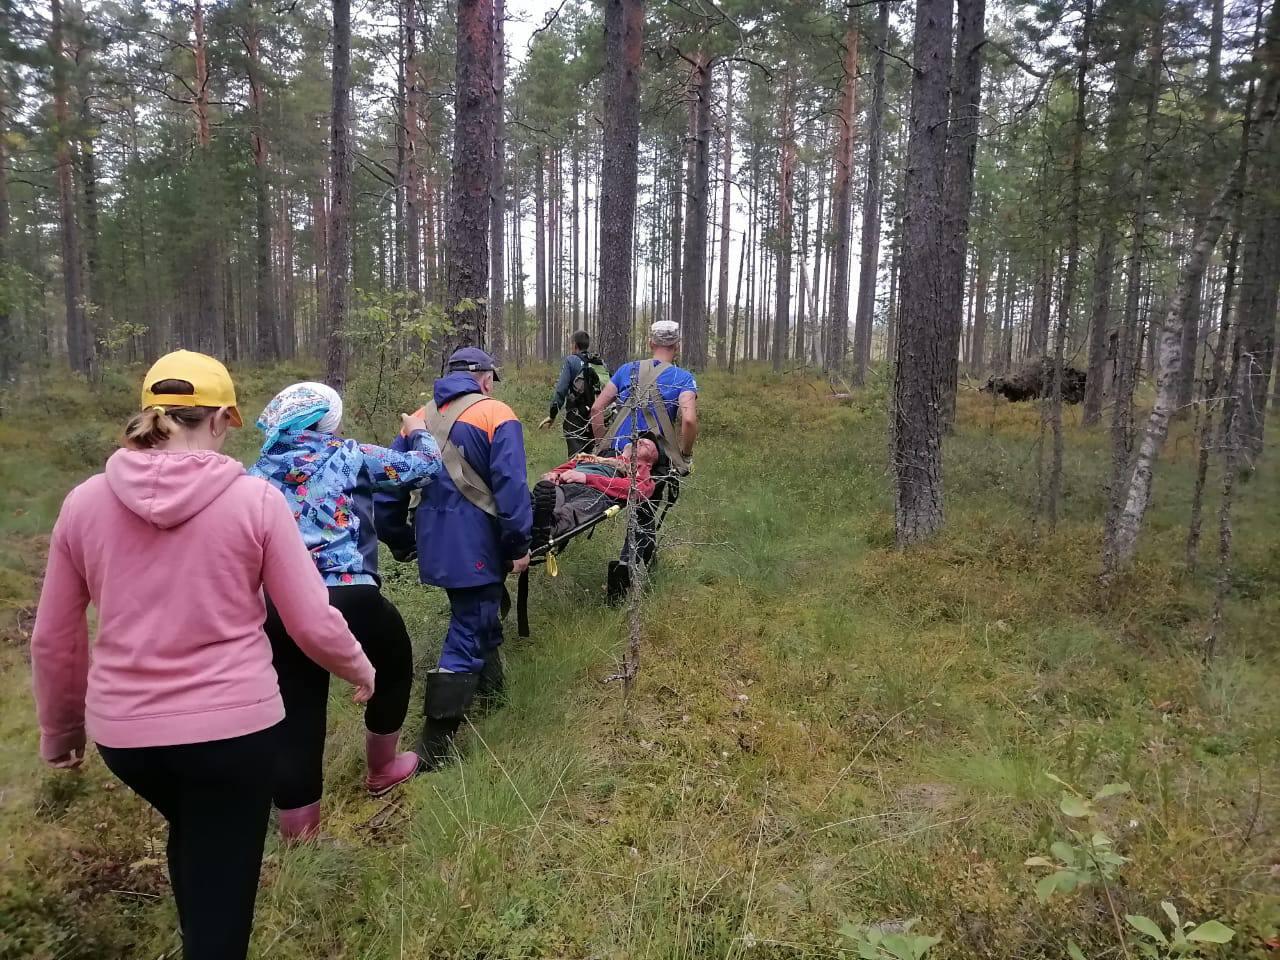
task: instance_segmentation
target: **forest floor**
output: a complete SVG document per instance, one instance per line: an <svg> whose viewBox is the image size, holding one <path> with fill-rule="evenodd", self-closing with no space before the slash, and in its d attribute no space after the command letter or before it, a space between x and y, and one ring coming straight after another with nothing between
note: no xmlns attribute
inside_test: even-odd
<svg viewBox="0 0 1280 960"><path fill-rule="evenodd" d="M1096 585L1107 454L1105 431L1084 432L1070 410L1064 520L1054 534L1034 526L1036 409L962 391L958 433L946 443L947 528L937 543L904 554L894 550L883 383L836 403L821 381L748 372L702 377L702 434L695 473L669 522L653 589L644 604L640 674L630 703L604 678L616 671L625 636L624 616L602 605L603 565L621 538L621 521L565 554L558 579L534 573L531 641L506 641L510 702L467 731L465 763L415 781L387 803L361 793L361 723L341 684L334 684L325 808L334 843L285 851L269 840L253 953L261 958L858 957L858 926L920 919L915 931L941 937L931 957L1063 958L1072 939L1092 958L1136 955L1140 936L1119 918L1129 912L1164 920L1159 901L1170 900L1187 920L1221 919L1237 933L1211 956L1264 957L1277 932L1280 829L1280 473L1273 463L1239 491L1234 582L1217 659L1206 668L1199 657L1212 595L1216 492L1207 513L1203 569L1188 574L1182 560L1194 451L1185 425L1171 438L1137 567L1104 598ZM91 759L80 776L45 771L37 761L25 645L48 530L65 489L99 465L134 400L132 379L117 378L95 395L60 382L35 385L0 417L0 671L0 958L154 958L178 955L163 863L163 824ZM1040 904L1034 886L1045 870L1023 865L1081 824L1107 832L1126 861L1108 883ZM444 596L386 559L388 590L407 617L423 669L436 655L445 620ZM498 388L528 423L543 416L552 370L526 369ZM1085 822L1068 819L1053 775L1089 795L1111 782L1131 785ZM275 369L241 377L249 421L272 390L303 371ZM529 430L530 461L539 471L561 460L559 435ZM243 430L233 452L248 457L258 435ZM140 589L184 590L164 577Z"/></svg>

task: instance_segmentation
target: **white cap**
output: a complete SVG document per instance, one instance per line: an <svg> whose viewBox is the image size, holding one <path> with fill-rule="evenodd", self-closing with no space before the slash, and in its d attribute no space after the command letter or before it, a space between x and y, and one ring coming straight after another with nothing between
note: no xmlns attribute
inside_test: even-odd
<svg viewBox="0 0 1280 960"><path fill-rule="evenodd" d="M653 344L661 346L674 346L679 344L681 337L679 324L671 320L659 320L652 324L650 330L650 340Z"/></svg>

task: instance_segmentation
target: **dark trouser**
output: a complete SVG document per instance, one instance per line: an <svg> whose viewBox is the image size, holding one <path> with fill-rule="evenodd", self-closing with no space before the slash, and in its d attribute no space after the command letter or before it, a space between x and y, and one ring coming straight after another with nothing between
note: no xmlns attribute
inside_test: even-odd
<svg viewBox="0 0 1280 960"><path fill-rule="evenodd" d="M496 656L503 639L501 619L501 603L504 588L502 582L467 588L450 588L446 590L450 605L451 618L439 662L440 669L456 673L480 673L489 659Z"/></svg>
<svg viewBox="0 0 1280 960"><path fill-rule="evenodd" d="M563 423L564 438L566 443L568 459L571 459L578 454L588 450L593 442L589 418L589 411L579 411L567 408Z"/></svg>
<svg viewBox="0 0 1280 960"><path fill-rule="evenodd" d="M556 484L554 488L554 506L551 511L549 537L553 538L561 536L601 516L611 506L618 502L605 494L584 484ZM545 484L549 481L539 481L539 484ZM537 505L535 497L535 510Z"/></svg>
<svg viewBox="0 0 1280 960"><path fill-rule="evenodd" d="M635 505L635 525L634 534L628 527L628 534L624 542L619 560L625 565L641 561L647 566L652 565L656 551L657 523L657 504L654 499L647 499Z"/></svg>
<svg viewBox="0 0 1280 960"><path fill-rule="evenodd" d="M98 747L110 771L151 805L169 822L167 862L182 932L185 960L241 960L247 955L271 802L272 767L278 751L279 726L240 737L192 744L135 748Z"/></svg>
<svg viewBox="0 0 1280 960"><path fill-rule="evenodd" d="M281 809L294 809L319 801L323 788L323 759L326 733L329 673L306 656L290 638L273 605L269 604L265 628L273 649L273 659L286 712L282 727L281 754L276 766L275 805ZM412 648L407 629L396 607L373 584L329 587L329 603L339 610L376 670L375 692L365 708L365 727L374 734L389 734L401 729L407 712L412 683Z"/></svg>

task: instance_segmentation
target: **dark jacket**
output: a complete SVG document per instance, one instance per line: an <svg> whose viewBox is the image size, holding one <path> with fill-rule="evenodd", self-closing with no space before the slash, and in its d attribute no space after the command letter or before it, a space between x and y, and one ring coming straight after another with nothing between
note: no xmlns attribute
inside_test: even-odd
<svg viewBox="0 0 1280 960"><path fill-rule="evenodd" d="M561 371L554 390L549 410L550 417L554 419L560 410L564 410L563 430L566 435L578 435L589 422L590 405L583 405L573 390L574 381L583 373L586 362L584 354L576 352L566 356L563 361Z"/></svg>
<svg viewBox="0 0 1280 960"><path fill-rule="evenodd" d="M512 409L491 396L462 413L449 437L492 491L499 516L491 517L462 496L444 468L422 492L411 533L407 524L408 496L381 494L376 497L378 536L398 553L407 554L416 540L420 577L423 583L449 588L462 588L502 582L514 561L529 551L532 522L522 427ZM449 402L480 390L473 374L456 371L435 382L434 399L438 409L447 413ZM392 447L405 450L409 441L400 436Z"/></svg>

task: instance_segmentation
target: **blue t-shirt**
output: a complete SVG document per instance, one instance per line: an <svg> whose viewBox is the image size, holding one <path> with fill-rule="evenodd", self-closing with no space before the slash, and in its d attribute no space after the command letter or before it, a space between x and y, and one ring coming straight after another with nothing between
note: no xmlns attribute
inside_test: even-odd
<svg viewBox="0 0 1280 960"><path fill-rule="evenodd" d="M692 373L672 364L657 377L657 386L669 413L674 424L678 411L678 397L685 392L697 393L697 383ZM637 367L642 363L652 364L658 362L652 360L626 362L613 374L612 381L618 392L619 403L624 405L630 394L633 380L638 377ZM629 441L632 431L631 416L623 421L612 444L614 449L621 450ZM651 431L657 433L660 428L657 423L649 424L644 409L639 412L639 432Z"/></svg>

